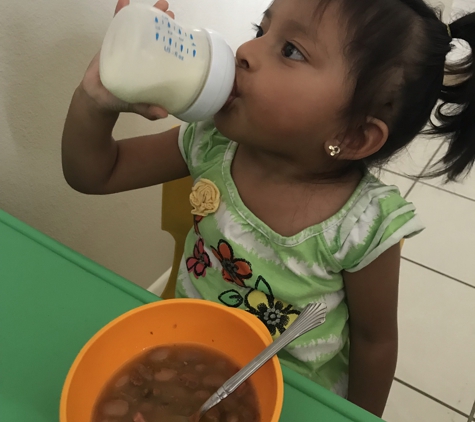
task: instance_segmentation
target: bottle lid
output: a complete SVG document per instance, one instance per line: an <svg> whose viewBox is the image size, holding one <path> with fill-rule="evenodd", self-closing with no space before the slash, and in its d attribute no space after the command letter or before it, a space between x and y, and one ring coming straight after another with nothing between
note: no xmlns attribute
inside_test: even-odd
<svg viewBox="0 0 475 422"><path fill-rule="evenodd" d="M206 120L215 114L223 107L232 91L234 85L235 75L235 59L231 48L219 34L212 30L205 29L210 45L210 65L207 78L199 95L189 108L182 113L174 115L179 119L189 122Z"/></svg>

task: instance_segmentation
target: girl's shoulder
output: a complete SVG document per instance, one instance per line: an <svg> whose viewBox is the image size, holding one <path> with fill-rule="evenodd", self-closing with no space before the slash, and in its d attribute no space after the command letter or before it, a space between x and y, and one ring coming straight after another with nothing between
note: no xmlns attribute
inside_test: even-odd
<svg viewBox="0 0 475 422"><path fill-rule="evenodd" d="M373 175L366 173L351 199L336 217L337 222L327 228L324 234L329 251L339 268L346 271L355 272L362 269L391 247L401 242L402 239L411 237L421 232L425 228L417 215L415 205L404 199L397 187L392 185L386 185Z"/></svg>

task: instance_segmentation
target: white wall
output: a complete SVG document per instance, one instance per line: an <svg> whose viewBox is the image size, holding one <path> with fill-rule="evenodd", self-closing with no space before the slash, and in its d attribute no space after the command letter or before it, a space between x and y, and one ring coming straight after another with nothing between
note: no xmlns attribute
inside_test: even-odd
<svg viewBox="0 0 475 422"><path fill-rule="evenodd" d="M71 96L89 61L99 48L115 7L115 0L47 0L2 1L0 16L0 208L140 285L148 286L170 265L173 245L171 237L160 230L161 187L155 187L134 192L102 197L85 196L71 190L64 181L61 170L60 143L62 127ZM260 16L271 0L170 0L171 7L183 24L197 24L215 29L223 34L234 48L252 36L251 22L260 22ZM115 134L117 138L161 131L177 122L173 119L152 123L136 116L127 115L120 119Z"/></svg>

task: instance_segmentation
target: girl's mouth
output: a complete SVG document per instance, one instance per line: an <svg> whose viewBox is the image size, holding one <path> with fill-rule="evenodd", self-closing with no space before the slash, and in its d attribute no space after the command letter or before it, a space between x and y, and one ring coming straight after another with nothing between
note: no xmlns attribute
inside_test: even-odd
<svg viewBox="0 0 475 422"><path fill-rule="evenodd" d="M239 95L237 87L237 83L236 80L235 80L233 88L226 102L223 107L223 108L227 108Z"/></svg>

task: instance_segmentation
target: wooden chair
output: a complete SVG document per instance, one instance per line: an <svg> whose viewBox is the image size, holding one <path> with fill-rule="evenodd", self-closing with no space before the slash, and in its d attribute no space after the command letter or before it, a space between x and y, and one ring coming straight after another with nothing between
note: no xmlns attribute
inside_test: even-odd
<svg viewBox="0 0 475 422"><path fill-rule="evenodd" d="M162 219L161 224L162 230L169 232L173 237L175 241L174 254L172 268L167 284L161 296L164 299L174 298L177 277L179 266L182 258L186 236L193 225L193 218L191 212L191 206L189 202L189 196L193 182L191 176L184 178L170 182L164 183L162 189ZM400 245L402 249L404 238Z"/></svg>
<svg viewBox="0 0 475 422"><path fill-rule="evenodd" d="M193 182L190 176L170 182L164 183L162 187L162 215L161 224L162 230L169 232L173 236L175 243L173 261L171 273L169 279L161 296L164 299L174 298L175 294L176 281L180 262L182 258L186 236L193 225L193 218L191 212L192 207L189 202L189 197Z"/></svg>

